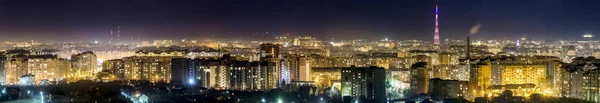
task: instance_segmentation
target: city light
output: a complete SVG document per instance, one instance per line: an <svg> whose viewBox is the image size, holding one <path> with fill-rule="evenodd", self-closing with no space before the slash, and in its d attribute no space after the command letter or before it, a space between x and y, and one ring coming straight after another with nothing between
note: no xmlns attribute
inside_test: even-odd
<svg viewBox="0 0 600 103"><path fill-rule="evenodd" d="M45 99L44 101L44 96L42 91L40 91L39 95L40 93L40 96L41 102L44 103Z"/></svg>
<svg viewBox="0 0 600 103"><path fill-rule="evenodd" d="M195 79L188 79L188 83L193 85L194 83L195 85Z"/></svg>
<svg viewBox="0 0 600 103"><path fill-rule="evenodd" d="M441 0L424 2L400 0L352 1L294 1L203 2L198 0L149 2L138 1L118 2L111 0L103 2L54 2L42 0L38 3L17 0L13 2L3 2L2 14L0 18L0 101L7 102L109 102L155 103L186 102L214 103L227 102L249 103L254 102L266 103L385 102L430 102L437 103L450 101L482 103L516 102L547 103L568 102L577 103L600 102L600 84L600 40L592 34L599 31L600 14L592 12L600 10L600 0L572 0L568 2L514 2L492 3L477 1L466 1L459 3Z"/></svg>

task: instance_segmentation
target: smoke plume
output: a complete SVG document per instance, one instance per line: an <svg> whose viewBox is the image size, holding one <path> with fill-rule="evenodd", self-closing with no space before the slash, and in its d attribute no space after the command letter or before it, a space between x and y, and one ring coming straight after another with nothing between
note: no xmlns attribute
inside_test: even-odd
<svg viewBox="0 0 600 103"><path fill-rule="evenodd" d="M478 33L480 28L481 28L481 24L477 24L473 26L470 30L470 35L473 35Z"/></svg>

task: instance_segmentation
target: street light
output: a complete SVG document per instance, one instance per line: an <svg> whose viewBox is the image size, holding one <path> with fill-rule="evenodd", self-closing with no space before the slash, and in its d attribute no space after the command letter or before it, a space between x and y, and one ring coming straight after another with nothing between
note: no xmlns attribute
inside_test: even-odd
<svg viewBox="0 0 600 103"><path fill-rule="evenodd" d="M188 82L190 85L195 84L195 83L194 79L189 79Z"/></svg>

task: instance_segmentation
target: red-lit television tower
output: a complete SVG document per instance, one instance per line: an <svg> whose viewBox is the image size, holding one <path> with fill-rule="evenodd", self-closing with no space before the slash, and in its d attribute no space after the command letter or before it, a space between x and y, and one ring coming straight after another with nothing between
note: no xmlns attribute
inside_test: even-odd
<svg viewBox="0 0 600 103"><path fill-rule="evenodd" d="M440 40L439 35L438 20L438 7L436 4L435 13L435 27L434 40L434 44L440 44L439 38Z"/></svg>

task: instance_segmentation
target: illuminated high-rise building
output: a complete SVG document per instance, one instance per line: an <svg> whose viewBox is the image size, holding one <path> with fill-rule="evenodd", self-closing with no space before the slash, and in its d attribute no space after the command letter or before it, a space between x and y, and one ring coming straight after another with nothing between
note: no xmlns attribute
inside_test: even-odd
<svg viewBox="0 0 600 103"><path fill-rule="evenodd" d="M600 70L598 70L598 68L591 63L590 63L584 67L583 66L584 71L583 75L582 88L582 92L584 100L586 100L596 102L600 102L600 78ZM586 69L586 66L587 67L591 69ZM596 64L598 63L593 63Z"/></svg>
<svg viewBox="0 0 600 103"><path fill-rule="evenodd" d="M285 82L297 81L307 81L309 80L310 64L310 57L305 56L301 56L293 54L286 54L283 59L283 67L281 67L288 71L288 76L290 77L283 77L286 78L290 78L288 79L290 80Z"/></svg>
<svg viewBox="0 0 600 103"><path fill-rule="evenodd" d="M98 64L96 55L92 52L90 51L86 51L88 52L84 52L77 54L72 55L71 58L72 63L72 67L69 74L71 78L69 78L69 81L88 80L95 78L95 73L100 72L98 69Z"/></svg>
<svg viewBox="0 0 600 103"><path fill-rule="evenodd" d="M579 69L571 68L575 65L565 65L564 70L563 68L562 78L563 82L558 82L563 84L561 84L562 91L560 92L563 97L574 98L580 99L583 100L585 95L583 94L585 93L583 90L583 84L584 78L583 80L584 74L585 72L581 69Z"/></svg>
<svg viewBox="0 0 600 103"><path fill-rule="evenodd" d="M69 61L64 59L59 58L55 55L14 55L6 62L5 79L5 83L10 84L17 84L21 76L26 75L31 75L35 76L34 82L41 82L42 80L47 81L60 81L64 80L70 67Z"/></svg>
<svg viewBox="0 0 600 103"><path fill-rule="evenodd" d="M283 63L282 70L286 70L288 71L284 71L285 77L281 77L283 78L287 78L286 82L297 81L298 81L300 74L299 76L300 63L300 59L301 57L297 55L289 54L285 54L283 58L282 63Z"/></svg>
<svg viewBox="0 0 600 103"><path fill-rule="evenodd" d="M282 65L280 57L280 45L278 44L274 44L269 43L265 44L261 44L260 47L260 61L264 61L271 62L275 63L276 67L271 73L270 71L270 75L279 75L275 77L269 77L272 79L277 79L278 84L282 82L283 81L289 82L291 80L288 78L281 78L284 77L288 77L287 74L288 76L287 70L282 70Z"/></svg>
<svg viewBox="0 0 600 103"><path fill-rule="evenodd" d="M270 62L262 62L256 61L252 62L235 60L226 65L227 70L226 71L227 75L225 75L228 79L226 80L227 84L227 89L234 90L267 90L277 88L277 80L270 77L275 77L278 75L271 75L269 74L275 67L274 63Z"/></svg>
<svg viewBox="0 0 600 103"><path fill-rule="evenodd" d="M439 53L439 64L444 65L457 65L458 63L458 57L459 59L458 53L453 53L441 52L443 53Z"/></svg>
<svg viewBox="0 0 600 103"><path fill-rule="evenodd" d="M254 61L252 62L227 55L222 56L224 57L214 58L176 58L172 59L172 81L177 82L183 82L183 84L216 89L239 90L269 90L277 87L278 79L279 75L273 73L276 67L275 63L264 61Z"/></svg>
<svg viewBox="0 0 600 103"><path fill-rule="evenodd" d="M218 89L243 90L267 90L277 88L278 79L276 78L280 75L275 75L273 72L276 67L275 63L271 62L263 61L255 61L251 62L243 60L237 60L234 58L225 56L220 58L203 58L189 59L196 63L198 67L198 72L196 72L196 80L201 81L197 84L203 87ZM175 66L181 63L177 63L173 65L175 70L181 66ZM191 69L183 69L188 71ZM192 73L187 71L184 73ZM179 74L179 72L174 72Z"/></svg>
<svg viewBox="0 0 600 103"><path fill-rule="evenodd" d="M545 65L537 64L506 64L502 65L493 65L492 68L492 85L496 85L517 84L531 84L542 85L546 83L546 69Z"/></svg>
<svg viewBox="0 0 600 103"><path fill-rule="evenodd" d="M439 34L438 19L438 7L436 4L435 13L435 27L434 40L434 44L440 44L439 38L440 40Z"/></svg>
<svg viewBox="0 0 600 103"><path fill-rule="evenodd" d="M562 93L561 91L562 96L571 98L575 98L588 101L595 102L600 102L600 92L598 92L600 87L600 72L598 69L597 65L600 65L599 60L593 57L584 58L580 57L573 59L572 63L565 64L562 68L564 72L563 73L564 82L562 88Z"/></svg>
<svg viewBox="0 0 600 103"><path fill-rule="evenodd" d="M438 78L444 80L455 80L464 81L468 81L469 77L469 71L467 67L458 65L435 65L431 70L430 74L430 78Z"/></svg>
<svg viewBox="0 0 600 103"><path fill-rule="evenodd" d="M103 70L101 72L106 74L103 76L100 74L98 74L100 79L106 81L123 80L124 78L124 61L121 59L115 59L111 60L107 60L103 62L102 63L102 68Z"/></svg>
<svg viewBox="0 0 600 103"><path fill-rule="evenodd" d="M556 57L542 56L488 56L490 57L470 58L468 64L461 64L461 66L468 66L470 75L469 82L469 94L474 97L491 97L500 95L504 90L519 91L527 91L525 92L516 92L512 95L519 96L528 96L535 93L539 93L548 96L560 96L559 92L561 92L562 84L562 73L560 59Z"/></svg>
<svg viewBox="0 0 600 103"><path fill-rule="evenodd" d="M6 81L6 75L5 77L6 73L5 75L6 71L5 73L6 68L5 64L6 64L7 59L5 55L3 54L5 53L0 52L0 84L4 84L6 83L5 79Z"/></svg>
<svg viewBox="0 0 600 103"><path fill-rule="evenodd" d="M60 81L64 80L64 76L71 71L67 71L69 70L71 66L69 61L65 59L59 58L55 55L30 55L28 58L28 74L34 75L35 77L34 81L39 82L43 81L41 80L54 81Z"/></svg>
<svg viewBox="0 0 600 103"><path fill-rule="evenodd" d="M469 69L469 76L468 86L470 97L481 97L486 96L486 92L488 92L486 88L489 88L487 87L491 86L491 81L490 68L489 63L472 63L466 62L469 64L465 64Z"/></svg>
<svg viewBox="0 0 600 103"><path fill-rule="evenodd" d="M300 60L299 63L299 68L297 73L297 77L299 77L295 80L300 81L309 81L311 66L310 62L311 60L310 61L311 58L306 57L302 57L298 59Z"/></svg>
<svg viewBox="0 0 600 103"><path fill-rule="evenodd" d="M27 56L25 55L13 55L15 56L11 56L7 61L5 65L6 69L4 74L7 74L3 77L5 77L5 83L8 84L14 84L18 83L19 79L22 76L20 75L24 75L28 74Z"/></svg>
<svg viewBox="0 0 600 103"><path fill-rule="evenodd" d="M342 68L341 74L341 78L342 96L345 98L350 97L354 100L351 101L362 101L370 103L384 103L386 100L385 91L386 71L384 68L372 66L370 67L355 67L353 66L351 67ZM343 99L346 100L348 99Z"/></svg>
<svg viewBox="0 0 600 103"><path fill-rule="evenodd" d="M225 75L228 77L226 85L227 89L234 90L251 90L250 86L251 87L253 87L254 79L255 78L251 78L254 76L252 70L253 69L250 65L250 62L244 61L232 61L227 67L227 71L229 75Z"/></svg>
<svg viewBox="0 0 600 103"><path fill-rule="evenodd" d="M172 70L171 65L172 57L152 57L148 56L144 57L139 57L136 56L132 57L127 57L123 58L124 64L124 74L125 80L146 80L152 82L169 82L173 79L171 79Z"/></svg>

